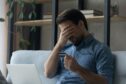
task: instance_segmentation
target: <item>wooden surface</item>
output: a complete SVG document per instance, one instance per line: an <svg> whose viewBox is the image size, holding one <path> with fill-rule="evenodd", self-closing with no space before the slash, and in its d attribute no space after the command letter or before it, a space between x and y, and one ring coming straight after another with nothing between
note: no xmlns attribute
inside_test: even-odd
<svg viewBox="0 0 126 84"><path fill-rule="evenodd" d="M52 1L50 0L35 0L35 3L38 4L46 3ZM27 3L32 3L32 0L22 0ZM20 0L15 0L18 1Z"/></svg>
<svg viewBox="0 0 126 84"><path fill-rule="evenodd" d="M51 24L51 19L47 19L45 20L38 20L26 21L18 21L14 24L17 26L41 26Z"/></svg>
<svg viewBox="0 0 126 84"><path fill-rule="evenodd" d="M45 19L43 20L39 20L25 21L18 21L14 24L17 26L40 26L47 25L51 24L52 20L53 19ZM89 16L91 17L86 17L88 22L90 23L93 22L103 22L104 20L104 16ZM113 16L112 18L111 16L111 21L126 21L126 17L120 16Z"/></svg>
<svg viewBox="0 0 126 84"><path fill-rule="evenodd" d="M52 2L52 0L35 0L36 5L37 4L40 4L45 3ZM32 0L22 0L27 3L32 3ZM61 1L68 1L66 0L58 0ZM17 1L19 0L15 0Z"/></svg>

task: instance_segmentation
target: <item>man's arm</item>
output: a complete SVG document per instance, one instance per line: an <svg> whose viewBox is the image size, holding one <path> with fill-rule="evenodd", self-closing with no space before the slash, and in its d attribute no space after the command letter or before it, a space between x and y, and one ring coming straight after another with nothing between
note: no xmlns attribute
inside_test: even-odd
<svg viewBox="0 0 126 84"><path fill-rule="evenodd" d="M79 66L76 72L77 73L81 76L81 78L86 80L87 82L87 84L108 84L107 79L106 79L102 76L94 73L80 66Z"/></svg>
<svg viewBox="0 0 126 84"><path fill-rule="evenodd" d="M64 59L64 64L65 68L79 74L82 79L86 80L87 84L108 84L107 80L102 76L94 73L80 66L73 57L69 56L65 56Z"/></svg>
<svg viewBox="0 0 126 84"><path fill-rule="evenodd" d="M57 43L56 45L51 53L49 57L45 63L44 66L45 72L44 72L46 77L49 77L50 78L54 76L57 71L58 64L59 58L59 56L58 56L61 49L61 48Z"/></svg>
<svg viewBox="0 0 126 84"><path fill-rule="evenodd" d="M68 24L64 29L63 27L63 31L62 29L58 40L58 41L56 45L52 51L49 57L45 63L44 66L45 72L44 70L45 76L46 76L50 78L51 78L55 75L57 71L58 63L60 56L59 58L59 53L64 46L68 40L68 38L72 37L71 36L71 32L74 30L71 28L70 29Z"/></svg>

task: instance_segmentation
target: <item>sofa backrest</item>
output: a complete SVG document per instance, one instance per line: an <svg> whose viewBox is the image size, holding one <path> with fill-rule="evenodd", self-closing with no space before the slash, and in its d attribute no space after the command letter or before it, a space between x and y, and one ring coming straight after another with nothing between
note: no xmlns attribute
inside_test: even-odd
<svg viewBox="0 0 126 84"><path fill-rule="evenodd" d="M45 77L43 71L44 73L44 70L43 65L45 61L48 57L51 51L47 50L42 50L38 51L32 50L19 50L21 51L17 51L13 52L10 64L34 64L36 65L40 75L42 82L42 84L47 84L47 80L48 82L48 84L55 84L56 82L57 77L56 79L56 77L52 79L49 79ZM112 84L126 84L126 51L115 51L113 52L115 59L115 70L114 79L114 83ZM8 82L9 81L11 80L9 76L7 78Z"/></svg>
<svg viewBox="0 0 126 84"><path fill-rule="evenodd" d="M115 57L115 70L114 79L114 83L112 84L126 84L126 51L117 51L113 52L113 53Z"/></svg>

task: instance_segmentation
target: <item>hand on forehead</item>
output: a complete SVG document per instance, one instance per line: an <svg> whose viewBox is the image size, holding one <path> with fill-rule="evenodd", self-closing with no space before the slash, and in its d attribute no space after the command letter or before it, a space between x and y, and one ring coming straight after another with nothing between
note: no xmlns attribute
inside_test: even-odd
<svg viewBox="0 0 126 84"><path fill-rule="evenodd" d="M74 26L72 25L65 25L67 26L63 26L59 29L62 31L67 30L73 30L74 28Z"/></svg>
<svg viewBox="0 0 126 84"><path fill-rule="evenodd" d="M59 25L60 28L65 29L70 27L74 25L71 21L66 21L60 24Z"/></svg>

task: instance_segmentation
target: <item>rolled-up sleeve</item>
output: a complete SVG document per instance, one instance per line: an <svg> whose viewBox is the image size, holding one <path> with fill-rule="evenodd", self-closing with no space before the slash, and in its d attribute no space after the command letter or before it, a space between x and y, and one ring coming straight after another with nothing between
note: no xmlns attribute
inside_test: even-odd
<svg viewBox="0 0 126 84"><path fill-rule="evenodd" d="M97 73L102 76L106 78L108 82L108 84L112 84L113 83L113 79L114 67L114 59L112 54L109 48L107 47L101 47L103 48L99 50L97 54L96 61L96 65Z"/></svg>

